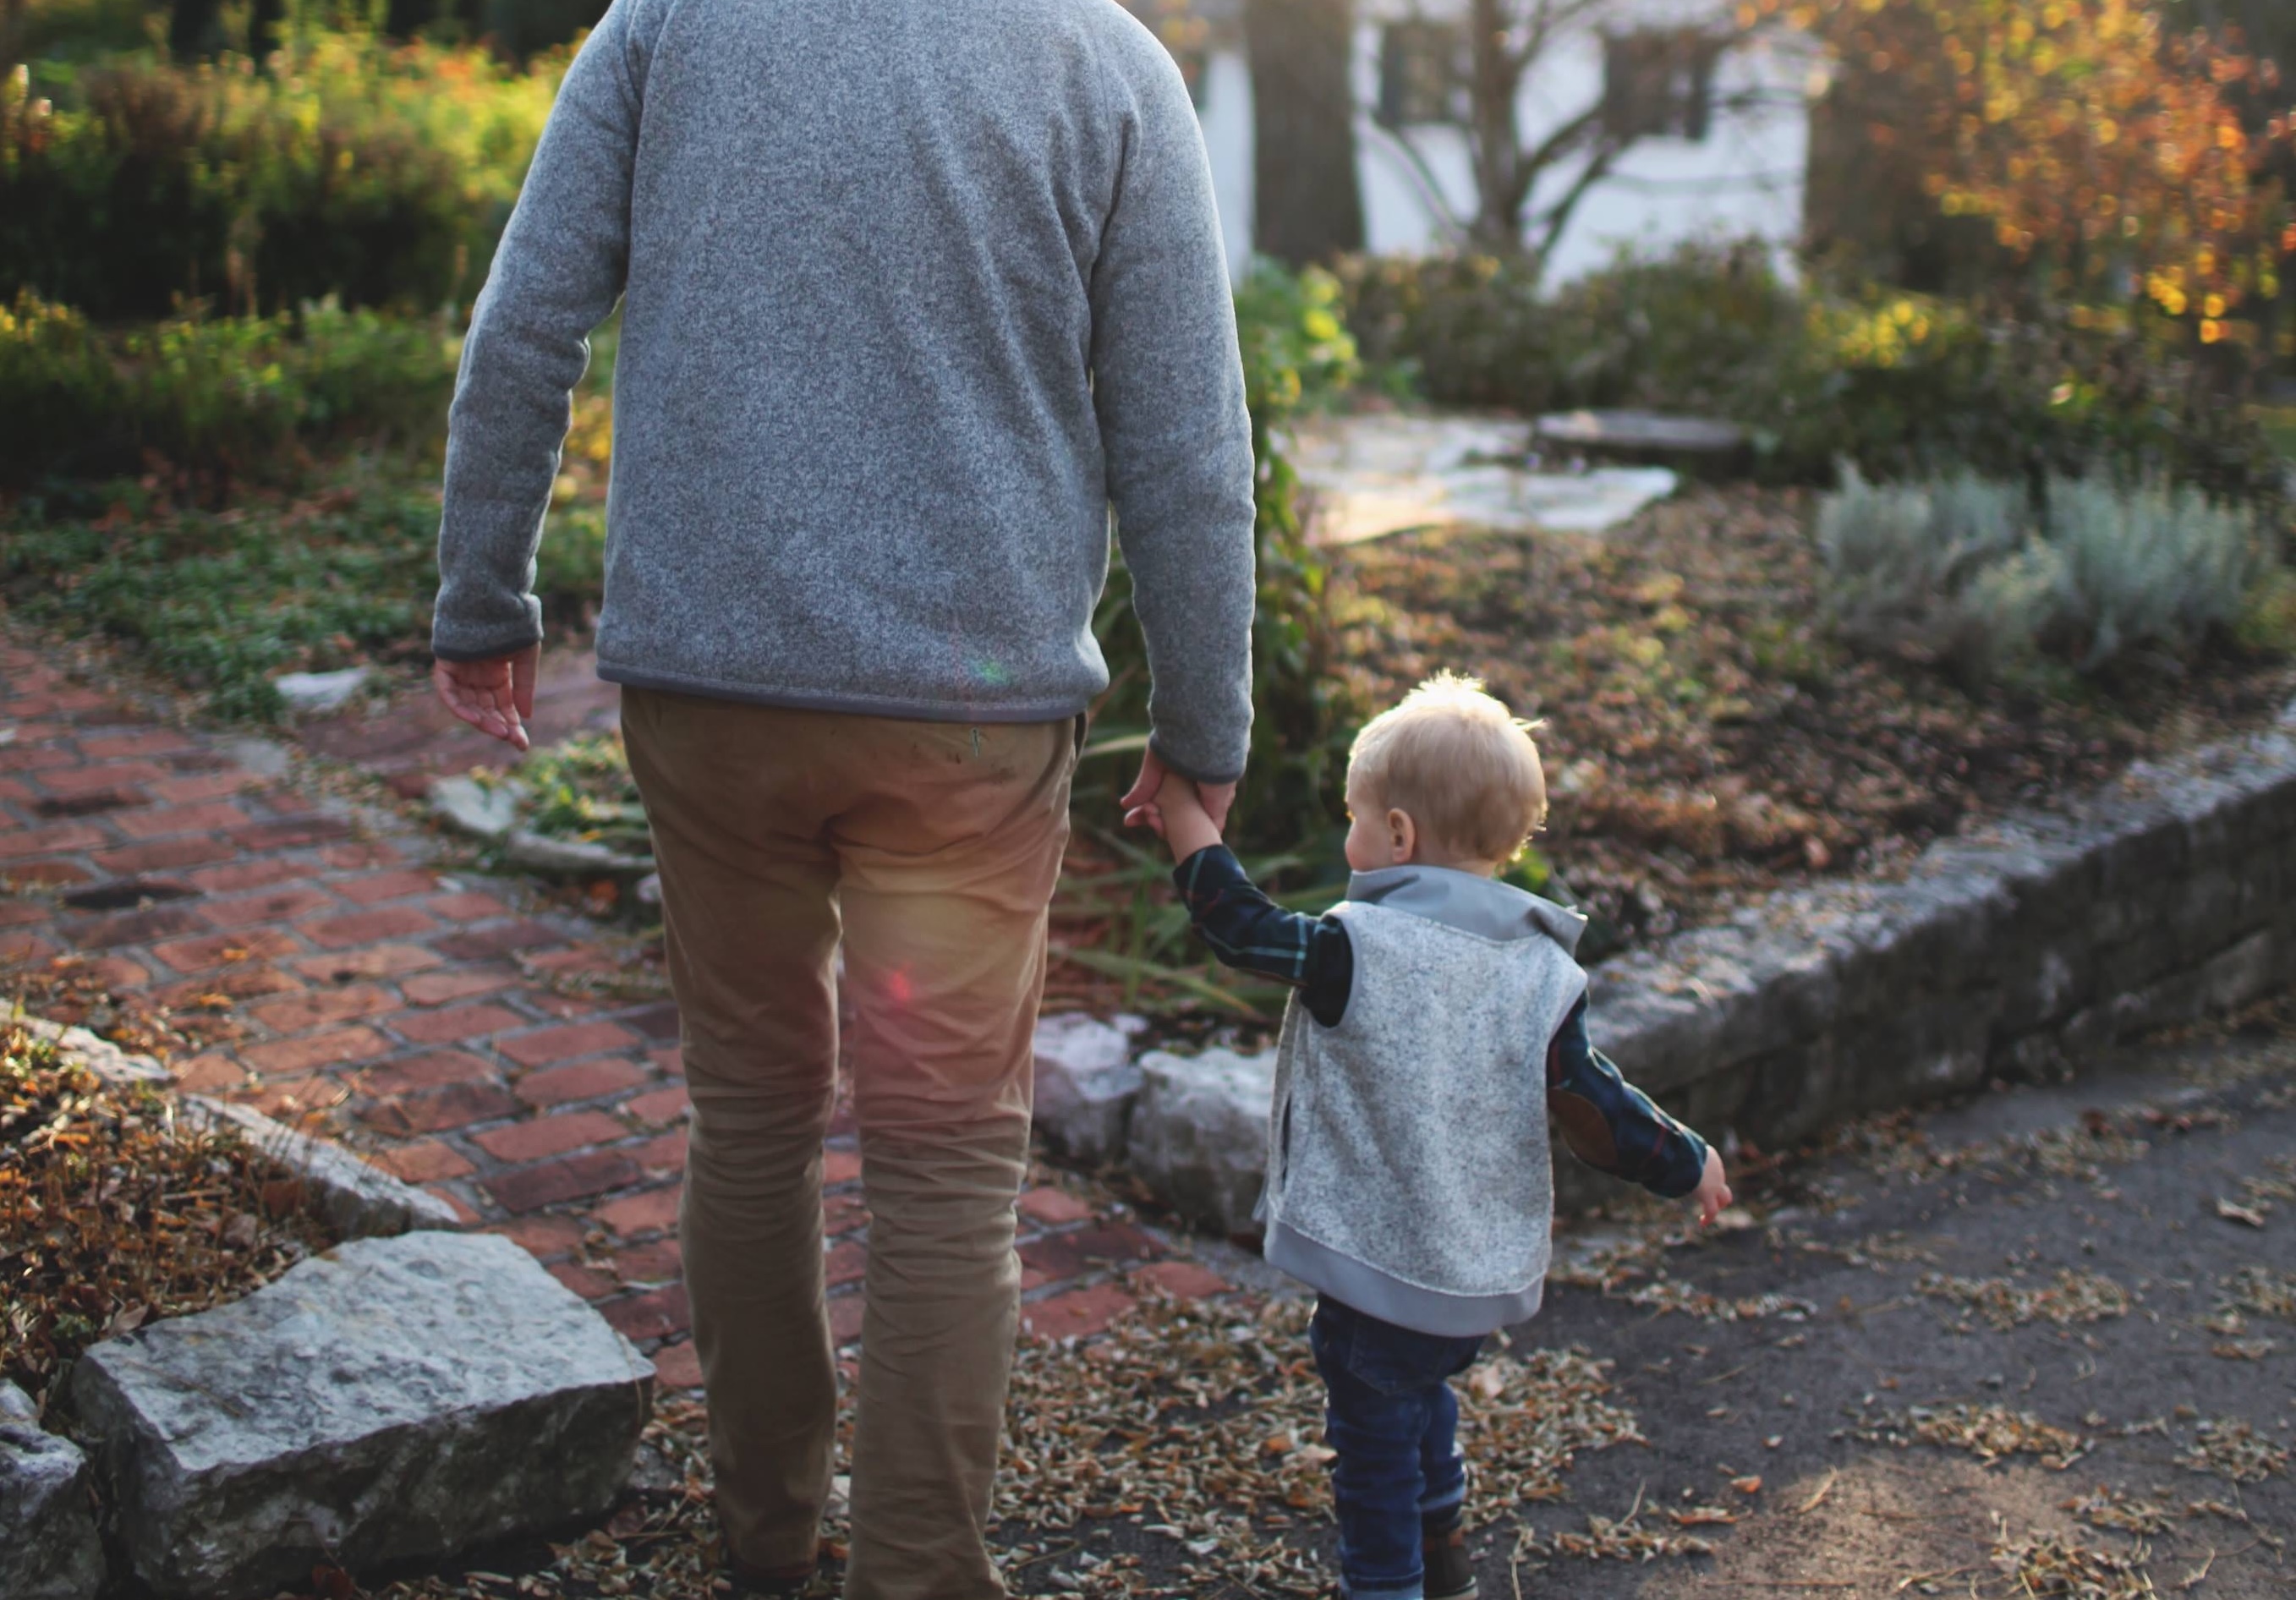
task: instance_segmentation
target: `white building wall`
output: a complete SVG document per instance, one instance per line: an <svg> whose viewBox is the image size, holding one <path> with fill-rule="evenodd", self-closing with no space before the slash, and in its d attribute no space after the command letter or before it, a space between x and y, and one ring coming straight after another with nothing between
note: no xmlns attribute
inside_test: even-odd
<svg viewBox="0 0 2296 1600"><path fill-rule="evenodd" d="M1784 37L1756 41L1725 56L1715 70L1716 112L1705 139L1650 138L1640 141L1579 203L1550 264L1550 279L1565 280L1608 263L1621 249L1651 255L1697 238L1759 238L1771 242L1784 268L1801 232L1810 123L1805 86L1814 59L1806 41ZM1466 137L1461 127L1434 125L1392 131L1375 122L1382 21L1415 13L1407 4L1365 5L1356 49L1358 160L1368 248L1375 253L1422 253L1448 242L1442 207L1428 193L1431 180L1456 215L1472 217L1475 194ZM1249 62L1239 45L1216 49L1207 63L1201 110L1231 267L1240 275L1250 264L1252 206L1252 115ZM1526 145L1531 145L1600 100L1605 84L1603 36L1592 27L1553 45L1527 77L1519 101ZM1651 26L1690 12L1691 0L1649 0L1623 13ZM1535 197L1533 209L1565 190L1577 176L1576 166L1550 173ZM1414 14L1439 17L1451 8L1431 0ZM1407 136L1423 159L1414 164L1397 145ZM1720 103L1742 95L1757 103L1732 111Z"/></svg>

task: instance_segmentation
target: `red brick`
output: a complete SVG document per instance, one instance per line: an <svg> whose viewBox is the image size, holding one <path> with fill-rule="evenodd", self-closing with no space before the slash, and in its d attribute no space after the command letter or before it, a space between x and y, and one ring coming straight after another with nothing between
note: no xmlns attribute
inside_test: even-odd
<svg viewBox="0 0 2296 1600"><path fill-rule="evenodd" d="M427 1139L385 1149L368 1157L373 1163L407 1182L426 1183L468 1175L475 1169L466 1158L436 1139Z"/></svg>
<svg viewBox="0 0 2296 1600"><path fill-rule="evenodd" d="M168 755L197 749L192 740L172 730L149 729L133 733L80 736L78 742L80 751L88 757L97 759L144 755Z"/></svg>
<svg viewBox="0 0 2296 1600"><path fill-rule="evenodd" d="M389 907L304 923L301 930L317 944L332 949L426 933L435 930L433 920L413 907Z"/></svg>
<svg viewBox="0 0 2296 1600"><path fill-rule="evenodd" d="M685 1164L687 1139L685 1130L679 1129L656 1137L636 1147L632 1153L634 1157L650 1174L682 1172Z"/></svg>
<svg viewBox="0 0 2296 1600"><path fill-rule="evenodd" d="M1022 1262L1051 1281L1073 1277L1095 1268L1152 1259L1164 1253L1152 1238L1128 1225L1118 1224L1044 1236L1021 1245L1019 1251Z"/></svg>
<svg viewBox="0 0 2296 1600"><path fill-rule="evenodd" d="M334 981L350 981L359 978L387 979L439 965L441 958L418 945L388 944L367 948L305 957L293 964L310 977Z"/></svg>
<svg viewBox="0 0 2296 1600"><path fill-rule="evenodd" d="M513 1087L521 1099L537 1107L547 1107L578 1100L592 1099L627 1089L644 1081L644 1071L626 1060L608 1058L529 1073L520 1079Z"/></svg>
<svg viewBox="0 0 2296 1600"><path fill-rule="evenodd" d="M550 1213L539 1213L492 1227L489 1230L502 1234L539 1259L549 1259L566 1254L581 1243L586 1231L579 1221L568 1216Z"/></svg>
<svg viewBox="0 0 2296 1600"><path fill-rule="evenodd" d="M691 1322L685 1286L678 1284L621 1300L599 1308L605 1320L634 1342L660 1338L687 1332Z"/></svg>
<svg viewBox="0 0 2296 1600"><path fill-rule="evenodd" d="M1089 1206L1062 1190L1049 1187L1037 1187L1023 1193L1017 1204L1021 1214L1042 1225L1058 1227L1087 1219L1094 1214Z"/></svg>
<svg viewBox="0 0 2296 1600"><path fill-rule="evenodd" d="M105 842L106 835L102 830L90 824L75 821L0 835L0 857L16 858L90 849Z"/></svg>
<svg viewBox="0 0 2296 1600"><path fill-rule="evenodd" d="M451 959L461 961L480 961L563 941L559 931L537 922L523 921L456 934L439 941L438 949Z"/></svg>
<svg viewBox="0 0 2296 1600"><path fill-rule="evenodd" d="M242 964L151 989L143 997L152 1003L180 1010L197 1008L227 1010L234 1003L303 990L300 981L267 964Z"/></svg>
<svg viewBox="0 0 2296 1600"><path fill-rule="evenodd" d="M650 1358L655 1366L658 1387L667 1390L685 1390L700 1387L702 1378L696 1345L690 1340L658 1348Z"/></svg>
<svg viewBox="0 0 2296 1600"><path fill-rule="evenodd" d="M623 964L616 956L595 946L585 945L531 956L526 964L539 972L605 976L618 972Z"/></svg>
<svg viewBox="0 0 2296 1600"><path fill-rule="evenodd" d="M212 838L185 837L101 851L93 857L97 866L109 874L131 875L145 872L172 870L230 859L234 853L229 845Z"/></svg>
<svg viewBox="0 0 2296 1600"><path fill-rule="evenodd" d="M619 1235L628 1237L676 1227L681 1186L674 1185L615 1199L594 1210L593 1219Z"/></svg>
<svg viewBox="0 0 2296 1600"><path fill-rule="evenodd" d="M1070 1291L1021 1308L1022 1330L1048 1340L1087 1337L1101 1332L1137 1304L1134 1297L1111 1284Z"/></svg>
<svg viewBox="0 0 2296 1600"><path fill-rule="evenodd" d="M0 748L0 771L37 774L66 767L76 767L81 764L79 757L70 750L57 746L26 743L20 740L15 744Z"/></svg>
<svg viewBox="0 0 2296 1600"><path fill-rule="evenodd" d="M393 846L377 840L330 845L320 852L320 857L326 866L335 871L369 871L398 866L404 860L403 855Z"/></svg>
<svg viewBox="0 0 2296 1600"><path fill-rule="evenodd" d="M133 808L149 803L148 797L135 788L113 787L67 797L39 800L30 807L34 815L43 818L90 817L102 813Z"/></svg>
<svg viewBox="0 0 2296 1600"><path fill-rule="evenodd" d="M451 1084L487 1085L498 1081L493 1064L480 1056L460 1051L439 1051L411 1056L361 1070L358 1079L366 1093L384 1096L437 1089Z"/></svg>
<svg viewBox="0 0 2296 1600"><path fill-rule="evenodd" d="M291 998L274 1001L254 1007L251 1014L265 1026L284 1035L373 1015L391 1007L397 1001L386 991L369 985L304 991Z"/></svg>
<svg viewBox="0 0 2296 1600"><path fill-rule="evenodd" d="M504 1054L530 1068L630 1047L640 1042L637 1035L611 1022L594 1022L542 1030L500 1041L498 1047Z"/></svg>
<svg viewBox="0 0 2296 1600"><path fill-rule="evenodd" d="M178 972L196 972L241 962L275 959L294 954L300 948L291 938L275 930L257 929L232 934L210 934L155 946L152 954Z"/></svg>
<svg viewBox="0 0 2296 1600"><path fill-rule="evenodd" d="M62 886L89 882L92 876L86 870L73 864L55 860L16 864L0 872L0 884Z"/></svg>
<svg viewBox="0 0 2296 1600"><path fill-rule="evenodd" d="M562 994L550 990L526 989L521 992L520 997L524 1004L545 1017L563 1021L594 1015L609 1008L608 1004L598 997Z"/></svg>
<svg viewBox="0 0 2296 1600"><path fill-rule="evenodd" d="M665 1237L648 1243L629 1246L616 1253L616 1270L625 1283L662 1283L676 1279L682 1275L682 1251L675 1237Z"/></svg>
<svg viewBox="0 0 2296 1600"><path fill-rule="evenodd" d="M648 1060L659 1074L672 1079L683 1079L684 1076L682 1052L678 1047L649 1052Z"/></svg>
<svg viewBox="0 0 2296 1600"><path fill-rule="evenodd" d="M209 925L220 930L285 922L338 904L332 896L315 889L299 886L201 905L198 913Z"/></svg>
<svg viewBox="0 0 2296 1600"><path fill-rule="evenodd" d="M825 1234L833 1236L865 1226L870 1218L866 1208L858 1197L851 1195L829 1195L824 1201L824 1228Z"/></svg>
<svg viewBox="0 0 2296 1600"><path fill-rule="evenodd" d="M44 938L28 931L0 934L0 966L21 964L49 959L57 954L57 948Z"/></svg>
<svg viewBox="0 0 2296 1600"><path fill-rule="evenodd" d="M563 1262L551 1265L547 1269L553 1276L586 1300L597 1301L619 1291L621 1285L613 1276L600 1269L573 1262Z"/></svg>
<svg viewBox="0 0 2296 1600"><path fill-rule="evenodd" d="M0 926L22 926L52 921L54 914L51 907L39 901L8 899L0 899Z"/></svg>
<svg viewBox="0 0 2296 1600"><path fill-rule="evenodd" d="M446 1183L434 1183L422 1186L425 1192L443 1201L451 1210L457 1222L463 1227L473 1227L483 1220L479 1213Z"/></svg>
<svg viewBox="0 0 2296 1600"><path fill-rule="evenodd" d="M388 1053L391 1046L369 1028L357 1026L329 1032L242 1047L239 1054L250 1069L269 1075L323 1070L329 1067L365 1061Z"/></svg>
<svg viewBox="0 0 2296 1600"><path fill-rule="evenodd" d="M86 920L77 920L64 931L67 938L82 948L94 949L151 943L196 931L206 924L193 910L179 905L158 905L146 909L122 912Z"/></svg>
<svg viewBox="0 0 2296 1600"><path fill-rule="evenodd" d="M242 770L235 769L173 777L151 784L151 792L160 800L175 803L201 801L232 794L262 782L256 775Z"/></svg>
<svg viewBox="0 0 2296 1600"><path fill-rule="evenodd" d="M486 1178L483 1186L509 1210L521 1212L619 1187L638 1181L643 1173L625 1153L611 1150L588 1150Z"/></svg>
<svg viewBox="0 0 2296 1600"><path fill-rule="evenodd" d="M866 1247L857 1241L848 1240L839 1243L827 1253L824 1261L825 1284L832 1287L863 1280L865 1272L867 1255Z"/></svg>
<svg viewBox="0 0 2296 1600"><path fill-rule="evenodd" d="M178 1089L199 1093L225 1092L240 1087L245 1081L245 1073L228 1054L220 1051L211 1051L201 1054L187 1062L173 1065Z"/></svg>
<svg viewBox="0 0 2296 1600"><path fill-rule="evenodd" d="M1166 1259L1140 1268L1129 1275L1133 1286L1163 1293L1180 1300L1197 1300L1231 1292L1234 1287L1216 1274L1194 1262Z"/></svg>
<svg viewBox="0 0 2296 1600"><path fill-rule="evenodd" d="M387 1025L404 1037L416 1043L458 1042L524 1026L528 1019L498 1005L482 1005L433 1011L402 1011L392 1017Z"/></svg>
<svg viewBox="0 0 2296 1600"><path fill-rule="evenodd" d="M434 891L439 884L435 874L414 870L398 870L338 882L332 886L344 898L362 906L409 898Z"/></svg>
<svg viewBox="0 0 2296 1600"><path fill-rule="evenodd" d="M432 972L424 972L409 978L401 984L402 995L411 1003L422 1005L435 1005L504 988L513 981L514 973L469 967Z"/></svg>
<svg viewBox="0 0 2296 1600"><path fill-rule="evenodd" d="M509 1163L523 1163L590 1145L607 1144L626 1136L627 1129L612 1118L595 1111L580 1111L530 1120L474 1135L472 1141L500 1161Z"/></svg>
<svg viewBox="0 0 2296 1600"><path fill-rule="evenodd" d="M36 791L29 784L13 779L0 779L0 801L14 801L29 802L37 798Z"/></svg>
<svg viewBox="0 0 2296 1600"><path fill-rule="evenodd" d="M857 1153L832 1148L824 1151L823 1177L824 1186L835 1186L857 1180L862 1176L862 1161Z"/></svg>
<svg viewBox="0 0 2296 1600"><path fill-rule="evenodd" d="M159 806L122 814L114 820L121 831L135 840L150 840L184 834L214 833L248 821L246 814L236 803L218 800L194 804Z"/></svg>
<svg viewBox="0 0 2296 1600"><path fill-rule="evenodd" d="M846 1347L857 1340L862 1332L865 1319L865 1301L860 1293L856 1292L831 1298L827 1303L832 1342L839 1348Z"/></svg>
<svg viewBox="0 0 2296 1600"><path fill-rule="evenodd" d="M225 837L236 849L250 853L299 848L345 836L352 831L349 824L340 818L324 816L289 817L247 825L233 829ZM288 797L281 796L275 800L275 808Z"/></svg>
<svg viewBox="0 0 2296 1600"><path fill-rule="evenodd" d="M235 893L309 878L311 872L307 865L292 860L274 858L242 862L204 868L189 875L187 882L209 894Z"/></svg>
<svg viewBox="0 0 2296 1600"><path fill-rule="evenodd" d="M644 1123L659 1124L682 1120L691 1105L687 1091L681 1086L673 1086L635 1096L619 1108L624 1113Z"/></svg>
<svg viewBox="0 0 2296 1600"><path fill-rule="evenodd" d="M499 1085L455 1081L425 1092L395 1095L372 1104L360 1113L363 1120L381 1131L396 1136L445 1131L517 1114L521 1109L517 1102ZM372 1088L373 1073L363 1075L366 1087Z"/></svg>
<svg viewBox="0 0 2296 1600"><path fill-rule="evenodd" d="M453 923L468 923L507 915L510 908L490 895L474 891L439 895L425 903L428 910L442 919Z"/></svg>
<svg viewBox="0 0 2296 1600"><path fill-rule="evenodd" d="M43 791L53 796L76 796L163 780L169 775L167 768L152 762L121 762L47 770L38 779Z"/></svg>
<svg viewBox="0 0 2296 1600"><path fill-rule="evenodd" d="M82 960L75 970L81 975L96 981L113 993L137 989L149 982L152 975L145 967L127 957L115 956Z"/></svg>

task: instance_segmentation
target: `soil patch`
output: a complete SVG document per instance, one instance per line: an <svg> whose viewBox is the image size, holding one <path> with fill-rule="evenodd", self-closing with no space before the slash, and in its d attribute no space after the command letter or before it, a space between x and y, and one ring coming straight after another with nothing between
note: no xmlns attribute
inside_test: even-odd
<svg viewBox="0 0 2296 1600"><path fill-rule="evenodd" d="M2089 678L2067 673L1969 693L1929 662L1852 652L1825 626L1824 571L1803 496L1702 488L1654 508L1602 537L1516 537L1464 530L1417 533L1336 552L1349 669L1371 705L1386 705L1425 675L1445 668L1480 675L1521 716L1540 718L1553 812L1540 849L1599 922L1599 955L1717 919L1747 897L1824 873L1887 874L1971 818L2062 799L2110 781L2130 763L2261 724L2286 704L2296 681L2288 661L2219 647L2187 661L2146 657Z"/></svg>

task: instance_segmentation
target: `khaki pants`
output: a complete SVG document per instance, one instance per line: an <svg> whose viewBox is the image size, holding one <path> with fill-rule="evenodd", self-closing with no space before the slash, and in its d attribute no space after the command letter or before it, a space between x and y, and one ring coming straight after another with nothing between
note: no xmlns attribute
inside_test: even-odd
<svg viewBox="0 0 2296 1600"><path fill-rule="evenodd" d="M627 689L621 712L629 757L652 822L662 882L667 950L693 1112L681 1222L686 1286L707 1396L718 1514L731 1557L745 1569L789 1569L812 1562L831 1479L837 1383L824 1298L821 1175L840 1050L833 959L841 939L853 1026L849 1047L870 1230L854 1456L849 1596L856 1600L963 1600L1004 1594L984 1543L1019 1305L1014 1202L1025 1176L1032 1091L1032 1035L1044 973L1047 911L1064 846L1079 723L967 726L801 711Z"/></svg>

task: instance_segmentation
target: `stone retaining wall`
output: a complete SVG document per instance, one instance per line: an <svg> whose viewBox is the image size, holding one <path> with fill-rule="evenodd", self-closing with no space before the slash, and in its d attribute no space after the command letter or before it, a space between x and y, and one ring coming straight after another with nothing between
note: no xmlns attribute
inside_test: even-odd
<svg viewBox="0 0 2296 1600"><path fill-rule="evenodd" d="M1629 1076L1702 1130L1778 1147L1849 1116L1918 1103L2001 1077L2060 1076L2097 1048L2150 1029L2237 1008L2296 979L2296 706L2271 727L2158 764L2139 764L2108 789L2060 811L2021 813L1930 848L1901 882L1829 882L1776 893L1721 925L1698 930L1595 969L1591 1014L1593 1038ZM1073 1022L1054 1049L1039 1048L1040 1079L1059 1082L1051 1104L1093 1103L1099 1156L1118 1151L1184 1216L1224 1232L1247 1231L1259 1166L1269 1075L1211 1058L1193 1062L1154 1052L1126 1068L1157 1092L1140 1093L1095 1073ZM1566 1204L1595 1199L1601 1181L1570 1161L1557 1163Z"/></svg>

